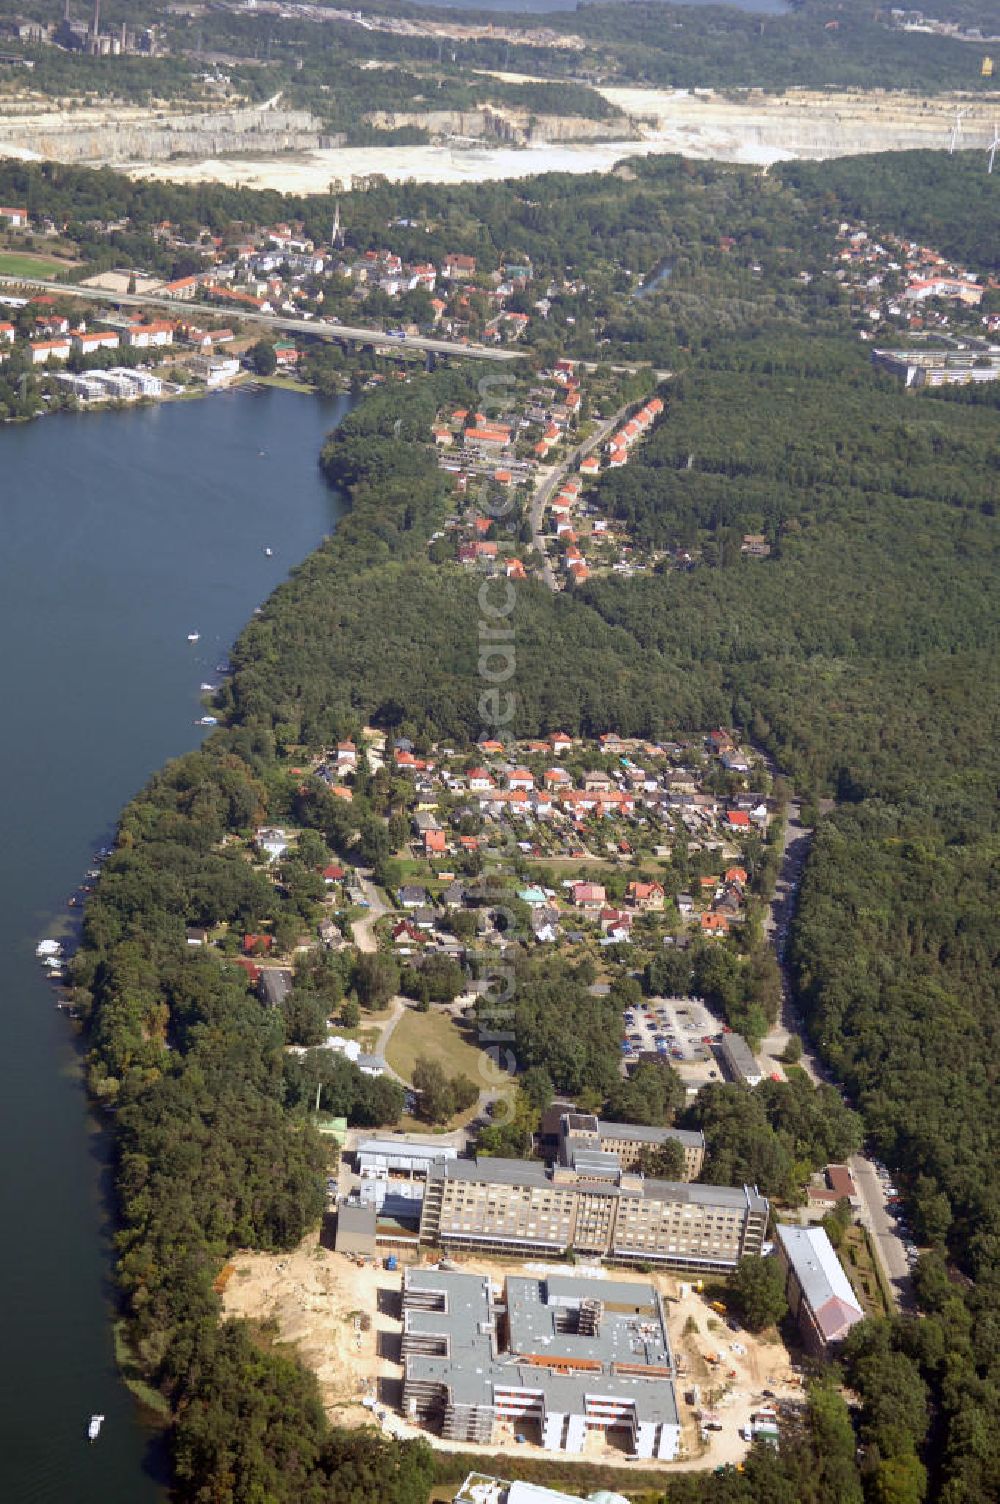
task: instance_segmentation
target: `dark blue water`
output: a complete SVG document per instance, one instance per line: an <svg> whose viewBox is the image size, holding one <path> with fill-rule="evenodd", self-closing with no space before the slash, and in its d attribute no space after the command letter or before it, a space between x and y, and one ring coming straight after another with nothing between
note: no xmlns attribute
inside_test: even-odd
<svg viewBox="0 0 1000 1504"><path fill-rule="evenodd" d="M72 1032L34 958L35 942L68 917L66 902L127 799L165 759L198 744L199 689L259 602L333 528L338 509L316 466L319 444L350 405L276 391L237 393L123 413L59 416L0 431L0 697L4 714L0 751L0 1143L0 1312L0 1500L5 1504L149 1504L161 1498L162 1455L114 1368L110 1260L102 1189L107 1145L87 1111ZM107 1416L99 1442L88 1445L85 1424L94 1410Z"/></svg>

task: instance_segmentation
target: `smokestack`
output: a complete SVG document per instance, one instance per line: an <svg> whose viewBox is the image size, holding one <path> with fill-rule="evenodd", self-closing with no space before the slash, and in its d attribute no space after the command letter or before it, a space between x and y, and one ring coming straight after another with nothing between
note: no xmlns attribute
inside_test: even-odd
<svg viewBox="0 0 1000 1504"><path fill-rule="evenodd" d="M100 34L100 0L94 0L94 8L93 29L92 34L95 42Z"/></svg>
<svg viewBox="0 0 1000 1504"><path fill-rule="evenodd" d="M64 21L69 24L70 18L70 0L65 0L64 9Z"/></svg>

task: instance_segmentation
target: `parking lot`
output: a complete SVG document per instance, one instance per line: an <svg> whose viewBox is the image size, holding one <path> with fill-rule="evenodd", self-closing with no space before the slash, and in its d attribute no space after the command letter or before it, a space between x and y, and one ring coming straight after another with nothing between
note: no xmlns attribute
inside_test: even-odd
<svg viewBox="0 0 1000 1504"><path fill-rule="evenodd" d="M897 1188L893 1183L889 1171L879 1160L871 1160L872 1166L885 1202L885 1213L889 1224L902 1245L904 1256L911 1270L920 1255L914 1240L902 1206L902 1199Z"/></svg>
<svg viewBox="0 0 1000 1504"><path fill-rule="evenodd" d="M701 1001L694 998L663 998L653 997L625 1012L623 1018L623 1058L626 1064L645 1052L656 1052L679 1068L683 1065L713 1065L713 1055L710 1042L718 1038L721 1026Z"/></svg>

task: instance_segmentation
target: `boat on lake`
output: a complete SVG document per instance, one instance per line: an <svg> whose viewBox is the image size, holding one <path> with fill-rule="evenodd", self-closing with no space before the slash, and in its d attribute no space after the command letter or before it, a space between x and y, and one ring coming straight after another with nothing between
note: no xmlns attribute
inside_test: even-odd
<svg viewBox="0 0 1000 1504"><path fill-rule="evenodd" d="M88 1425L88 1438L92 1443L97 1439L106 1416L95 1413L90 1418Z"/></svg>
<svg viewBox="0 0 1000 1504"><path fill-rule="evenodd" d="M187 639L189 643L197 643L200 639L200 633L196 631L187 634Z"/></svg>

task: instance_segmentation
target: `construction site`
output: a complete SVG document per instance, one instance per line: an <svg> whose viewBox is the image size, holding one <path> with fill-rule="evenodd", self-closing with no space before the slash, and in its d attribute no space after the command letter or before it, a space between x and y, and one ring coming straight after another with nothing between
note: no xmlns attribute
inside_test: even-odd
<svg viewBox="0 0 1000 1504"><path fill-rule="evenodd" d="M781 1406L802 1400L801 1377L775 1331L756 1336L741 1330L717 1292L661 1272L644 1275L583 1264L527 1263L473 1256L425 1259L410 1251L369 1256L333 1252L330 1231L310 1237L292 1254L236 1254L219 1279L226 1316L246 1318L265 1341L290 1345L317 1377L327 1413L345 1427L377 1424L387 1435L427 1438L435 1447L488 1454L502 1448L538 1458L576 1459L627 1468L641 1457L645 1467L702 1468L741 1461L754 1436L776 1434Z"/></svg>

